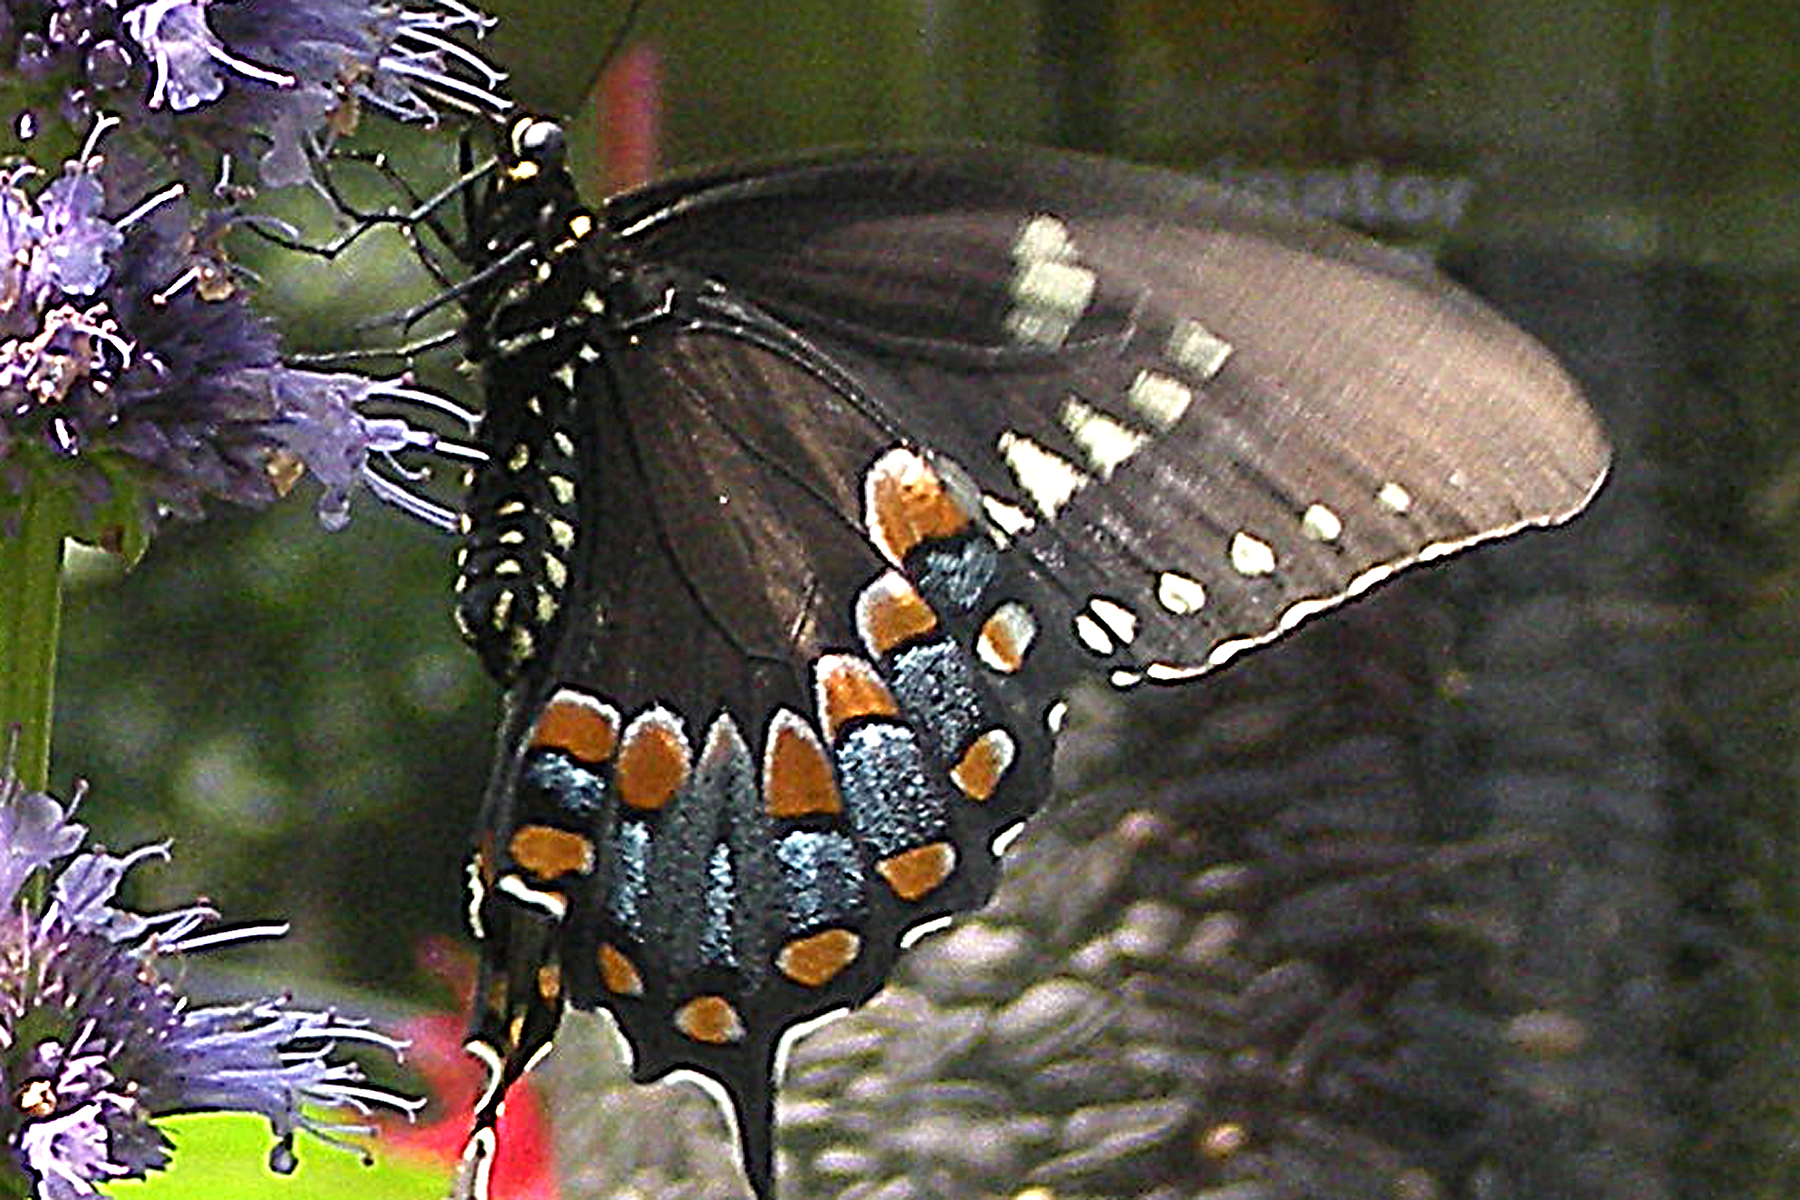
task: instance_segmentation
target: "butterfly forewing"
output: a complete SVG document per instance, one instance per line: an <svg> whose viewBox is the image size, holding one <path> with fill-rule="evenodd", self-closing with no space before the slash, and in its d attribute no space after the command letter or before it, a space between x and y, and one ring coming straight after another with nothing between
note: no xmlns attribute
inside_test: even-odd
<svg viewBox="0 0 1800 1200"><path fill-rule="evenodd" d="M473 483L460 612L473 643L510 693L471 874L485 966L473 1042L493 1070L465 1175L479 1182L499 1098L551 1038L563 1003L610 1010L644 1080L686 1067L723 1086L757 1194L773 1193L772 1074L781 1036L798 1023L867 999L884 981L909 929L984 902L995 881L994 841L1045 799L1057 698L1084 667L1123 683L1194 675L1416 560L1579 510L1605 468L1604 443L1567 380L1537 345L1410 258L1170 176L1044 153L979 151L847 158L664 185L613 202L594 220L578 209L558 163L505 172L477 207L491 262L522 246L519 270L473 298L469 343L488 386L484 465Z"/></svg>
<svg viewBox="0 0 1800 1200"><path fill-rule="evenodd" d="M1209 665L1419 557L1569 516L1584 504L1605 469L1606 444L1572 383L1539 345L1415 258L1199 182L1113 163L1037 152L985 150L816 162L758 176L723 177L677 197L657 190L609 205L606 218L635 245L732 285L811 338L860 378L886 378L887 419L958 458L1001 514L1029 527L1019 541L1077 601L1107 598L1136 617L1130 657L1170 675Z"/></svg>

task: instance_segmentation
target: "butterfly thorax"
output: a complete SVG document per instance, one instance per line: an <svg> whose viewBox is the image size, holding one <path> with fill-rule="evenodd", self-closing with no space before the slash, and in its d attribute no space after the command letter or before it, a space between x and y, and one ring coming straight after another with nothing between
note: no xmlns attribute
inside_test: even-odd
<svg viewBox="0 0 1800 1200"><path fill-rule="evenodd" d="M601 309L593 262L596 224L561 165L561 133L541 121L517 124L484 193L469 213L469 256L476 271L466 292L465 350L480 375L488 400L476 441L488 458L469 475L462 524L456 615L463 634L494 678L509 684L556 635L581 526L582 424L575 398L578 372L599 357L593 318Z"/></svg>

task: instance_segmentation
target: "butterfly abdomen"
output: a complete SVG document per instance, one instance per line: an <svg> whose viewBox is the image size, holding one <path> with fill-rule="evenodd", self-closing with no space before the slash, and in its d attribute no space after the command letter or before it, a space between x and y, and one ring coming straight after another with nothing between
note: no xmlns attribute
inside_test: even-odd
<svg viewBox="0 0 1800 1200"><path fill-rule="evenodd" d="M464 636L496 678L509 684L553 639L575 567L582 501L581 441L584 436L577 378L597 355L589 344L580 289L559 286L572 271L550 270L545 289L501 305L471 344L479 349L489 402L478 431L478 442L489 459L472 472L465 505L464 544L459 560L457 619ZM580 387L600 387L599 372L588 372Z"/></svg>

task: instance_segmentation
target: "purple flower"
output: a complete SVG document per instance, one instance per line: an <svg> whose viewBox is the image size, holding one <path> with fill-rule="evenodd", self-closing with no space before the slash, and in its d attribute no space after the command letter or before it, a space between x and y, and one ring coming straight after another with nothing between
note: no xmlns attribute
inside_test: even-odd
<svg viewBox="0 0 1800 1200"><path fill-rule="evenodd" d="M97 1185L119 1178L139 1178L168 1164L172 1148L153 1123L163 1115L204 1111L250 1112L268 1118L276 1138L269 1165L281 1173L293 1170L295 1134L303 1130L339 1147L362 1126L321 1123L301 1106L365 1112L375 1103L412 1111L416 1102L365 1084L359 1068L336 1057L341 1043L367 1043L397 1054L400 1044L331 1012L299 1009L285 997L214 1006L192 1006L174 984L184 954L282 932L271 928L207 931L214 914L202 905L146 916L114 906L123 875L142 860L166 857L166 846L148 846L122 857L81 848L87 829L72 820L72 810L47 795L25 791L8 772L0 774L0 1095L1 1191L17 1194L20 1177L40 1200L71 1200L98 1195ZM48 902L33 902L22 886L40 871L48 882Z"/></svg>
<svg viewBox="0 0 1800 1200"><path fill-rule="evenodd" d="M143 194L123 159L86 155L46 184L29 165L0 174L0 537L8 533L7 510L24 488L63 478L86 507L116 515L121 487L135 494L130 520L142 527L164 511L198 517L205 496L260 506L284 492L301 464L325 485L320 517L330 526L342 525L352 488L367 478L380 494L441 525L449 518L372 471L369 457L434 446L435 437L394 417L366 418L360 408L371 400L431 405L437 402L396 382L301 370L282 364L274 334L247 304L230 264L216 248L230 219L213 214L197 227L181 187L167 188L129 206L112 193Z"/></svg>
<svg viewBox="0 0 1800 1200"><path fill-rule="evenodd" d="M451 37L460 30L480 34L489 20L456 0L0 0L0 81L10 74L37 86L38 108L0 115L29 129L51 114L82 130L103 112L122 115L132 131L165 149L197 144L258 163L260 182L276 187L311 179L311 158L336 134L349 129L363 105L402 120L430 120L441 105L496 111L499 73Z"/></svg>
<svg viewBox="0 0 1800 1200"><path fill-rule="evenodd" d="M0 112L6 122L31 131L53 116L82 131L104 112L121 114L133 134L163 151L204 146L256 163L260 181L272 187L311 180L311 160L367 106L402 121L431 121L443 105L499 111L498 71L453 39L456 31L481 35L489 20L458 0L192 0L0 0L0 82L10 75L33 87L21 112Z"/></svg>

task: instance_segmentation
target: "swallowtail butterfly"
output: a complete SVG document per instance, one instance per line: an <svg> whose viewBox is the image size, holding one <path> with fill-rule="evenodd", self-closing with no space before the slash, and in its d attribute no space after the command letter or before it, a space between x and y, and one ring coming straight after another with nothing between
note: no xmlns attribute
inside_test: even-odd
<svg viewBox="0 0 1800 1200"><path fill-rule="evenodd" d="M846 155L686 178L583 207L562 161L558 127L526 116L513 123L493 172L470 190L466 345L485 382L481 465L468 490L457 611L467 638L508 692L469 877L483 966L470 1046L490 1070L459 1186L482 1190L504 1094L550 1044L565 1004L611 1012L645 1081L685 1068L723 1091L755 1194L774 1195L773 1089L784 1034L879 990L910 932L986 901L1006 837L1045 800L1062 693L1087 671L1123 686L1197 677L1415 563L1578 513L1604 477L1609 450L1575 387L1539 345L1423 264L1368 240L1175 175L1041 150L980 148Z"/></svg>

